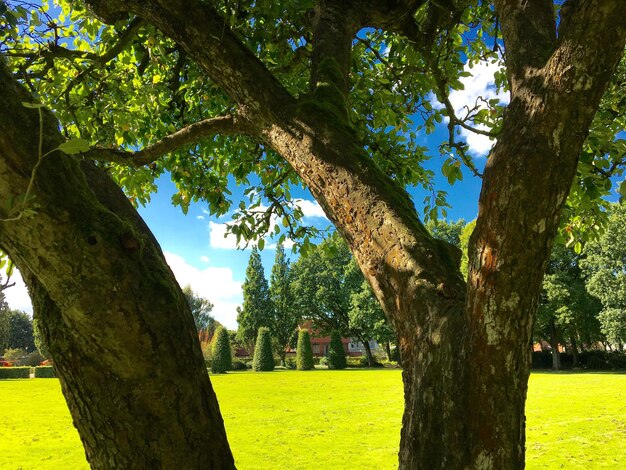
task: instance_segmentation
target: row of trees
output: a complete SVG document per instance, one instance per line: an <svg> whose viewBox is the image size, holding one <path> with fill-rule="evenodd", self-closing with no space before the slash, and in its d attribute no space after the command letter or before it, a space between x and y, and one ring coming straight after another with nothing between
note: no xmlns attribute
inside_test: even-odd
<svg viewBox="0 0 626 470"><path fill-rule="evenodd" d="M238 325L237 338L251 351L260 327L267 327L273 339L274 350L284 365L287 348L294 343L297 326L302 320L311 320L319 331L327 334L334 330L363 344L370 366L374 361L368 340L374 339L383 344L394 341L394 335L368 285L345 243L338 234L334 234L291 265L286 258L283 246L278 245L269 285L266 279L258 250L253 247L246 273L246 279L243 285L243 306L238 313Z"/></svg>

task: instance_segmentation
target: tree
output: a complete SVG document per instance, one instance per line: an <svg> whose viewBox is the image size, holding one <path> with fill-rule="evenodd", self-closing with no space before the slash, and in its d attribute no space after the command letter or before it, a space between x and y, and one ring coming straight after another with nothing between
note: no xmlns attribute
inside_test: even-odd
<svg viewBox="0 0 626 470"><path fill-rule="evenodd" d="M295 303L303 317L313 320L318 328L325 333L334 329L340 331L343 336L353 338L363 344L370 367L374 361L368 341L378 334L386 336L385 325L387 324L383 311L378 303L369 301L375 299L346 243L335 233L324 241L317 247L310 249L306 256L300 258L293 266L293 290L298 293Z"/></svg>
<svg viewBox="0 0 626 470"><path fill-rule="evenodd" d="M2 352L9 347L10 339L10 326L9 311L9 307L6 301L4 293L0 289L0 352Z"/></svg>
<svg viewBox="0 0 626 470"><path fill-rule="evenodd" d="M286 259L283 244L277 246L274 265L272 267L269 292L272 305L272 316L270 326L272 337L276 345L276 351L281 360L281 364L285 367L286 350L290 343L297 328L300 317L294 307L294 296L291 288L290 277L290 268L288 260Z"/></svg>
<svg viewBox="0 0 626 470"><path fill-rule="evenodd" d="M259 330L254 352L253 365L253 370L257 371L273 371L275 366L272 350L272 340L270 330L265 327L260 327Z"/></svg>
<svg viewBox="0 0 626 470"><path fill-rule="evenodd" d="M269 293L268 283L265 277L264 270L259 253L255 245L252 250L246 272L246 278L243 284L243 304L242 309L238 311L237 321L238 323L238 337L246 345L249 350L253 349L258 332L260 327L269 327L273 314Z"/></svg>
<svg viewBox="0 0 626 470"><path fill-rule="evenodd" d="M560 369L559 344L567 344L574 357L574 364L577 364L577 355L579 347L592 344L599 339L599 327L597 316L600 309L598 301L587 292L583 275L579 263L579 257L573 250L557 243L553 248L547 272L544 278L533 335L536 340L547 340L551 346L553 361L553 369Z"/></svg>
<svg viewBox="0 0 626 470"><path fill-rule="evenodd" d="M190 285L188 285L183 288L183 294L189 306L198 332L204 331L208 331L211 336L215 327L215 320L210 313L213 309L213 305L210 301L195 294Z"/></svg>
<svg viewBox="0 0 626 470"><path fill-rule="evenodd" d="M215 334L216 338L213 344L211 371L214 373L224 373L232 368L232 363L231 348L228 331L223 327L219 326Z"/></svg>
<svg viewBox="0 0 626 470"><path fill-rule="evenodd" d="M606 337L609 343L620 346L626 342L626 275L626 208L620 204L615 204L610 209L607 228L603 235L596 241L590 242L584 249L585 258L580 262L587 277L586 284L588 291L602 302L602 310L598 317L602 332Z"/></svg>
<svg viewBox="0 0 626 470"><path fill-rule="evenodd" d="M9 319L9 343L8 347L14 349L22 349L28 352L32 352L35 348L35 342L33 332L33 325L30 316L24 312L16 310L9 310L7 315Z"/></svg>
<svg viewBox="0 0 626 470"><path fill-rule="evenodd" d="M446 242L459 248L461 248L461 240L462 234L466 226L465 219L460 219L455 222L442 220L429 219L425 225L425 227L433 237Z"/></svg>
<svg viewBox="0 0 626 470"><path fill-rule="evenodd" d="M297 370L309 370L313 369L314 365L311 343L309 332L307 329L301 329L298 335L296 364Z"/></svg>
<svg viewBox="0 0 626 470"><path fill-rule="evenodd" d="M328 365L329 369L346 369L346 355L340 332L337 330L332 330L330 334L330 340L328 356Z"/></svg>
<svg viewBox="0 0 626 470"><path fill-rule="evenodd" d="M0 245L15 263L29 289L41 332L48 346L70 410L92 468L196 467L235 468L216 399L209 381L189 307L156 241L125 195L106 172L55 149L54 158L42 156L66 143L58 122L46 109L21 104L33 102L33 98L13 77L0 57L0 107L0 156L4 170L0 178L0 192L3 198L29 194L29 188L37 201L35 213L25 214L23 206L0 209ZM158 454L148 442L159 446Z"/></svg>
<svg viewBox="0 0 626 470"><path fill-rule="evenodd" d="M348 243L398 337L404 362L405 407L399 457L401 467L522 468L524 464L524 407L529 369L528 345L543 276L568 193L573 195L565 208L592 214L598 196L610 190L611 177L622 172L623 139L613 138L623 127L620 81L611 82L626 42L625 4L622 0L512 1L331 1L239 4L224 2L146 0L85 0L107 27L92 18L78 1L53 23L13 7L2 30L4 47L19 45L10 67L59 114L65 134L85 139L65 150L84 150L82 160L99 160L139 202L145 201L154 177L168 169L180 189L174 200L184 208L192 198L205 198L214 213L228 212L227 174L244 183L248 173L257 172L259 185L252 189L253 206L240 208L235 234L251 239L267 232L278 215L306 252L311 231L295 224L302 216L289 197L290 183L305 183ZM18 109L29 97L16 89L10 73L3 73L0 154L7 165L0 178L3 197L37 196L39 217L26 217L0 227L0 242L36 291L38 284L59 309L57 317L81 327L63 331L86 331L77 341L76 362L68 361L64 383L67 390L85 390L70 374L88 362L85 341L123 356L139 341L106 342L136 320L142 326L130 330L135 335L160 322L155 298L179 319L189 315L169 273L151 265L125 259L114 242L132 251L136 237L121 237L121 222L136 218L126 203L117 235L98 239L101 217L91 217L104 207L117 212L100 197L86 197L85 177L74 159L42 157L63 142L57 125L47 125L41 154L36 147L39 111ZM462 177L461 165L480 175L456 132L462 130L497 138L484 170L477 222L469 243L467 286L459 272L459 250L428 235L404 187L415 183L431 188L415 126L430 130L446 117L450 138L442 144L442 172L450 182ZM505 111L494 100L457 116L449 96L469 67L480 60L499 60L493 49L504 49L504 70L496 74L497 84L509 89L510 101ZM219 450L229 456L216 406L210 400L203 417L217 425L199 440L187 437L177 454L199 463L197 446L217 459ZM93 286L110 289L121 276L134 287L130 296L117 294L114 306L99 315L92 306L110 304L93 292ZM151 341L190 356L200 349L185 342L181 335L151 334ZM174 438L165 426L132 426L139 443ZM81 51L64 49L58 35L79 27ZM118 411L97 407L104 423L128 422ZM424 210L435 216L446 202L436 190ZM107 259L125 262L97 264L96 246L106 246ZM46 222L51 243L32 240ZM102 442L92 450L86 442L91 463L108 445ZM206 397L209 382L198 378L196 396ZM113 404L125 403L126 392L116 389ZM37 167L37 185L34 190L27 177ZM576 233L586 216L566 226ZM165 300L148 283L168 289ZM443 109L426 103L434 92ZM78 249L79 266L65 262ZM63 350L51 350L59 369ZM135 292L149 299L140 310ZM2 218L20 217L5 207ZM85 371L76 379L97 382ZM161 393L163 401L177 394L178 390ZM116 432L115 441L127 442L124 433ZM67 209L74 217L52 217ZM159 377L167 377L159 358ZM193 433L203 426L194 418ZM271 204L261 211L262 197Z"/></svg>

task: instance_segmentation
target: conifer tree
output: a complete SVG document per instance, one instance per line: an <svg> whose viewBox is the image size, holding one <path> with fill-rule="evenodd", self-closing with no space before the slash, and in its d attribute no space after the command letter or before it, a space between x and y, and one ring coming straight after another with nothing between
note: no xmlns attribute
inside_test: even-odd
<svg viewBox="0 0 626 470"><path fill-rule="evenodd" d="M230 340L228 332L225 327L219 326L216 332L216 338L213 344L211 367L211 371L214 373L224 373L232 368L232 360L230 344Z"/></svg>
<svg viewBox="0 0 626 470"><path fill-rule="evenodd" d="M274 360L272 350L270 330L266 327L261 327L260 326L255 348L253 362L253 370L258 371L274 371Z"/></svg>
<svg viewBox="0 0 626 470"><path fill-rule="evenodd" d="M275 348L276 353L280 358L282 366L285 366L286 349L289 345L291 339L297 327L300 317L294 307L293 294L290 282L290 268L289 261L286 259L283 245L279 244L276 251L276 255L270 278L270 287L269 291L273 309L272 321L270 327Z"/></svg>
<svg viewBox="0 0 626 470"><path fill-rule="evenodd" d="M346 369L346 356L344 347L342 341L340 332L337 330L332 330L330 334L330 340L328 356L328 365L329 369Z"/></svg>
<svg viewBox="0 0 626 470"><path fill-rule="evenodd" d="M252 349L260 327L264 326L269 328L272 314L271 302L269 296L269 290L260 255L256 247L253 247L246 272L246 278L243 285L243 305L237 317L238 327L237 338L251 350Z"/></svg>
<svg viewBox="0 0 626 470"><path fill-rule="evenodd" d="M298 370L312 370L314 365L310 337L308 329L301 329L299 333L297 345L297 356L296 361Z"/></svg>

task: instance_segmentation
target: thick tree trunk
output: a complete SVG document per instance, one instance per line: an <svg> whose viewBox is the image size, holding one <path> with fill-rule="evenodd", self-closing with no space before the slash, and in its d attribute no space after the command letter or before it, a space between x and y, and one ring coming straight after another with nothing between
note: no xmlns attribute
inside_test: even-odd
<svg viewBox="0 0 626 470"><path fill-rule="evenodd" d="M0 213L0 243L22 272L33 297L35 310L55 364L69 408L84 445L91 468L111 469L146 468L234 468L215 395L208 378L191 313L157 243L121 191L104 173L86 163L82 172L77 161L56 151L43 160L33 181L34 202L27 203L36 214L11 221L5 208ZM12 78L4 63L0 62L0 189L3 200L25 194L38 153L38 140L41 133L43 154L62 142L57 122L44 110L44 124L40 130L38 110L25 108L21 103L33 100Z"/></svg>

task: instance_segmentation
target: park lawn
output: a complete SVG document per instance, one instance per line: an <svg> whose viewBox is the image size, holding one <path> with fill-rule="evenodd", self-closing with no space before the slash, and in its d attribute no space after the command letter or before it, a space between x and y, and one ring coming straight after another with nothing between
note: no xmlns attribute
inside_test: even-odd
<svg viewBox="0 0 626 470"><path fill-rule="evenodd" d="M309 372L279 371L268 373L232 373L212 377L237 465L241 469L264 469L355 468L396 469L402 402L401 378L399 370L363 370L329 371L318 370ZM626 374L533 373L531 377L527 408L527 469L558 469L626 468ZM0 469L87 469L83 452L56 379L0 380Z"/></svg>

